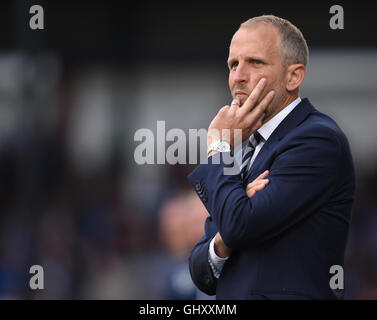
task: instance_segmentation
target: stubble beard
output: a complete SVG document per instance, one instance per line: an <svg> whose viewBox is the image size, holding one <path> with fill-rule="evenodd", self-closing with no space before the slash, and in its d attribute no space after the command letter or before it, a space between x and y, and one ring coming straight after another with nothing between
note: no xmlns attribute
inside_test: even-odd
<svg viewBox="0 0 377 320"><path fill-rule="evenodd" d="M272 101L268 107L267 107L264 118L266 120L263 120L263 124L269 120L279 112L281 111L282 105L284 103L285 97L284 93L283 88L279 88L275 90L275 95Z"/></svg>

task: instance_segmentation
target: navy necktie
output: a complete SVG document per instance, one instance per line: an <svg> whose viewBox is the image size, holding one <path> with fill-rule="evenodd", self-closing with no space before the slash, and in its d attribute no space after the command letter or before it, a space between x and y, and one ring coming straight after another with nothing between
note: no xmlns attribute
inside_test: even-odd
<svg viewBox="0 0 377 320"><path fill-rule="evenodd" d="M256 146L263 140L263 137L258 133L260 132L256 131L249 137L248 143L244 151L244 154L242 159L241 172L241 177L244 179L248 170L249 164L252 157L255 151Z"/></svg>

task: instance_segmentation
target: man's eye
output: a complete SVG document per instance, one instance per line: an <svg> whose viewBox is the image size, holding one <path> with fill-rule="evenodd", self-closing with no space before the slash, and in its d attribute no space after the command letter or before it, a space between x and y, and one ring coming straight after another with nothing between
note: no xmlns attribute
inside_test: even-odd
<svg viewBox="0 0 377 320"><path fill-rule="evenodd" d="M253 59L252 61L253 63L258 65L262 64L262 61Z"/></svg>
<svg viewBox="0 0 377 320"><path fill-rule="evenodd" d="M238 62L234 62L231 64L231 68L237 67L238 66Z"/></svg>

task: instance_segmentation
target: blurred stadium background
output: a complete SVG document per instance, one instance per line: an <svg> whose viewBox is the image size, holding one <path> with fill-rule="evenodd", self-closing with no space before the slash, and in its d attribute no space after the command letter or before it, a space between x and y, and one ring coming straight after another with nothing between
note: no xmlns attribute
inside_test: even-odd
<svg viewBox="0 0 377 320"><path fill-rule="evenodd" d="M166 128L206 128L218 109L229 102L226 61L230 39L240 23L252 16L271 13L288 19L301 28L311 50L307 76L300 97L308 97L318 109L334 117L348 136L353 153L357 176L357 193L346 257L346 299L377 299L377 123L377 68L376 7L371 3L338 3L277 2L259 3L175 2L167 3L139 1L132 3L117 1L14 1L1 2L0 55L0 299L154 299L209 298L195 289L188 274L187 256L203 231L203 222L207 214L184 177L195 167L191 165L137 165L134 161L134 132L141 127L156 132L156 120L166 120ZM34 4L42 5L45 12L45 31L29 30L29 7ZM45 289L33 291L28 287L30 265L43 265L45 272ZM329 29L329 7L334 4L342 4L345 12L345 30Z"/></svg>

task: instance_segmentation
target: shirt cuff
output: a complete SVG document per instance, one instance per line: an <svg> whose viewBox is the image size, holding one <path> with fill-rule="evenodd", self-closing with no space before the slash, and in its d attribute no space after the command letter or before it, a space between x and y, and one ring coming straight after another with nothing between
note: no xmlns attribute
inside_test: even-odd
<svg viewBox="0 0 377 320"><path fill-rule="evenodd" d="M222 270L224 263L226 262L229 257L222 258L220 257L215 253L214 246L215 236L211 241L209 247L208 260L215 277L218 279Z"/></svg>

